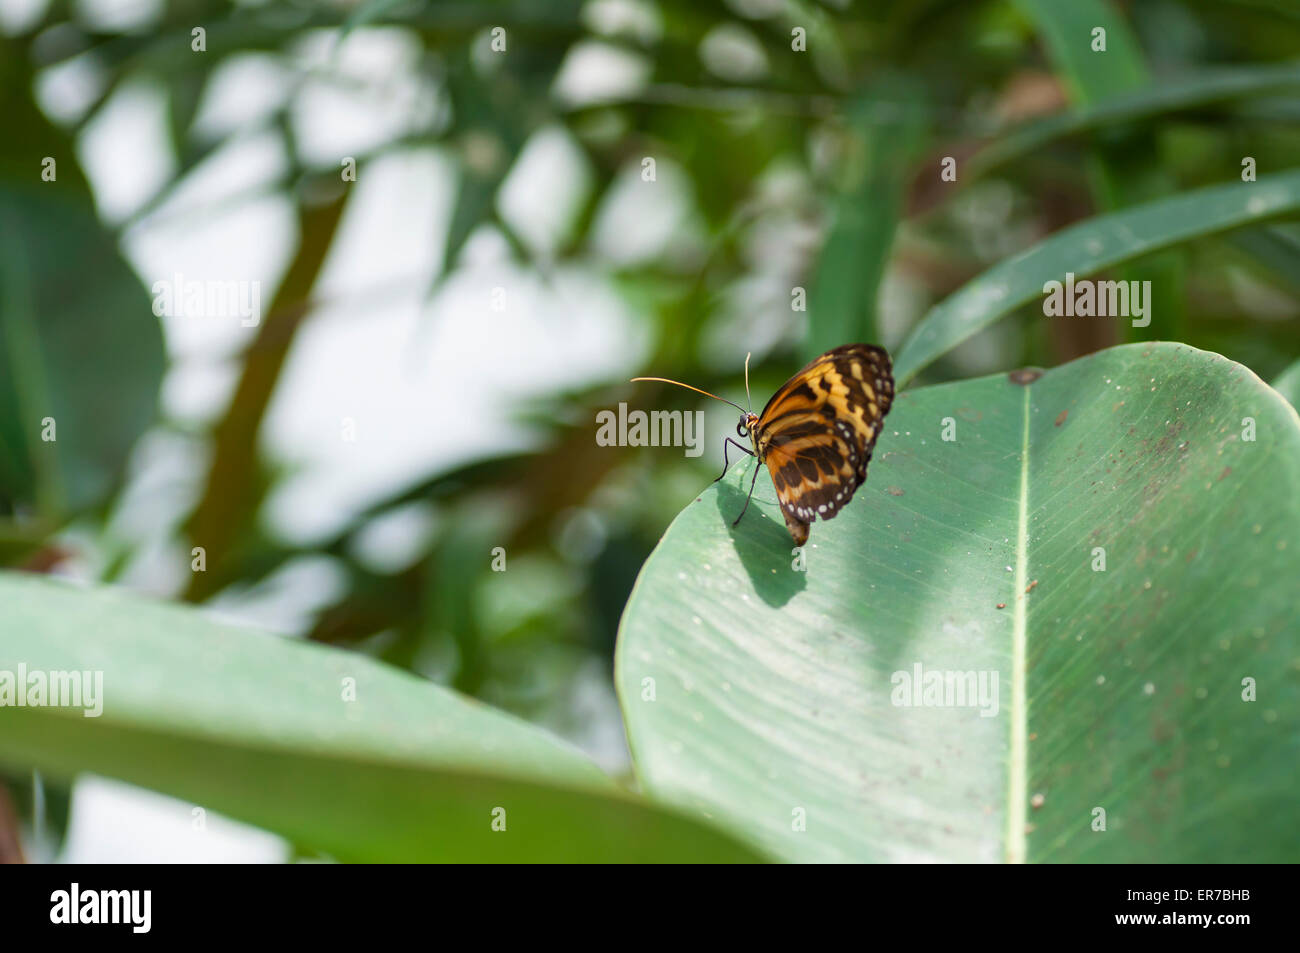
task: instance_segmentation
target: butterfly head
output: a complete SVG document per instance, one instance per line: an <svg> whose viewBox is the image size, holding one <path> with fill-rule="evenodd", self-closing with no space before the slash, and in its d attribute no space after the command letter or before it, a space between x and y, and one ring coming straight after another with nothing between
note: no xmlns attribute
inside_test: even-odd
<svg viewBox="0 0 1300 953"><path fill-rule="evenodd" d="M739 420L737 427L737 434L741 437L751 436L758 421L758 415L748 412L743 412Z"/></svg>

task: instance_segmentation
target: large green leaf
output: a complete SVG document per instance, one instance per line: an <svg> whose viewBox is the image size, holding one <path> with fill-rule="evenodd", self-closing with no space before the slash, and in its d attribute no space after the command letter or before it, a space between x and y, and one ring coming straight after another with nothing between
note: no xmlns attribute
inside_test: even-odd
<svg viewBox="0 0 1300 953"><path fill-rule="evenodd" d="M1278 861L1300 857L1300 814L1294 794L1294 767L1300 754L1300 652L1294 587L1300 559L1300 418L1247 369L1214 354L1171 343L1114 348L1048 372L1023 372L903 392L885 425L868 482L834 521L814 524L800 572L766 474L741 525L731 528L750 475L736 472L684 509L647 562L623 617L616 677L639 776L648 793L698 810L789 860ZM998 709L894 705L895 682L919 664L928 672L998 673ZM1242 700L1246 678L1255 679L1258 701ZM1106 831L1093 831L1097 808L1105 811Z"/></svg>
<svg viewBox="0 0 1300 953"><path fill-rule="evenodd" d="M900 384L974 333L1040 296L1047 281L1063 280L1068 271L1080 278L1181 242L1300 210L1300 169L1261 178L1256 182L1212 186L1090 219L1053 235L1024 252L987 270L930 310L914 330L895 357L895 375ZM1095 318L1076 318L1063 320L1106 320Z"/></svg>
<svg viewBox="0 0 1300 953"><path fill-rule="evenodd" d="M347 860L558 861L744 861L758 856L705 825L625 794L581 754L530 725L365 656L212 622L194 610L151 602L110 589L82 590L36 577L0 574L0 672L103 672L102 715L86 718L79 708L5 708L0 715L0 763L69 778L82 771L123 778L283 834L295 842ZM492 829L496 808L505 808L505 831ZM355 689L355 700L344 700L347 679Z"/></svg>

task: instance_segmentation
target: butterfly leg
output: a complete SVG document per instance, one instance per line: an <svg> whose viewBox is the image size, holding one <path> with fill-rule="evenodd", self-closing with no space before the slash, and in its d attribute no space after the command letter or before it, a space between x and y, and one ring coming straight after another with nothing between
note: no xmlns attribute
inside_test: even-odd
<svg viewBox="0 0 1300 953"><path fill-rule="evenodd" d="M756 481L758 474L762 469L762 464L756 463L754 469L754 475L751 481L751 487L745 503L740 513L732 525L737 526L746 511L752 497L755 487Z"/></svg>
<svg viewBox="0 0 1300 953"><path fill-rule="evenodd" d="M727 445L729 444L736 447L749 455L754 456L754 451L747 448L728 437L724 441L724 469L721 475L713 481L715 483L720 481L725 475L729 467L729 463L727 455Z"/></svg>

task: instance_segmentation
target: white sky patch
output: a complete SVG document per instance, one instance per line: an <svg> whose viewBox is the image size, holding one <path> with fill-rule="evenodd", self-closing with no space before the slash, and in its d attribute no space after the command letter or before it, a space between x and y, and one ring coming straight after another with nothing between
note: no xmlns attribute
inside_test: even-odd
<svg viewBox="0 0 1300 953"><path fill-rule="evenodd" d="M85 775L74 786L67 839L59 861L72 864L123 863L284 863L290 858L290 845L279 837L206 811L202 830L195 829L195 805L113 780Z"/></svg>
<svg viewBox="0 0 1300 953"><path fill-rule="evenodd" d="M232 282L260 282L263 319L297 244L297 220L291 201L267 187L285 170L287 160L282 140L273 132L233 140L216 151L176 188L169 199L153 214L128 229L122 245L147 290L159 281L173 282L178 272L184 281ZM238 314L217 317L163 316L162 321L170 357L211 362L239 354L255 337L257 328L243 327ZM184 392L187 384L171 380L168 389L180 417L204 416ZM172 371L183 375L187 367L181 364Z"/></svg>
<svg viewBox="0 0 1300 953"><path fill-rule="evenodd" d="M568 133L559 126L551 126L538 131L528 140L498 193L497 206L508 227L536 254L553 255L572 227L582 204L592 189L592 173L586 156Z"/></svg>
<svg viewBox="0 0 1300 953"><path fill-rule="evenodd" d="M419 501L390 509L367 522L350 541L349 555L371 571L382 573L397 573L409 567L424 553L437 525L437 518L432 506L426 502Z"/></svg>
<svg viewBox="0 0 1300 953"><path fill-rule="evenodd" d="M206 357L177 357L170 361L162 383L161 404L168 416L175 421L194 426L213 425L229 405L238 382L240 366L234 359Z"/></svg>
<svg viewBox="0 0 1300 953"><path fill-rule="evenodd" d="M310 72L291 108L292 128L304 162L317 165L337 165L343 155L357 157L402 136L431 128L439 114L440 97L430 78L417 67L423 54L417 36L398 28L357 29L338 47L334 31L321 31L308 35L295 51L303 68Z"/></svg>
<svg viewBox="0 0 1300 953"><path fill-rule="evenodd" d="M292 90L293 74L280 57L261 53L244 53L231 56L216 67L205 87L194 121L194 131L200 138L211 140L264 124L287 103Z"/></svg>
<svg viewBox="0 0 1300 953"><path fill-rule="evenodd" d="M645 344L613 290L582 271L559 270L546 281L504 265L476 268L453 275L432 308L423 307L419 292L363 311L339 306L320 313L300 330L262 434L264 448L296 471L277 487L263 515L273 531L304 544L336 532L370 501L399 492L430 473L477 457L528 444L528 432L510 422L511 413L529 396L565 385L604 379L633 367ZM491 291L504 289L505 310L492 310Z"/></svg>
<svg viewBox="0 0 1300 953"><path fill-rule="evenodd" d="M662 17L656 6L646 0L591 0L582 7L582 21L594 32L606 36L628 37L646 45L651 44L661 38L663 30Z"/></svg>
<svg viewBox="0 0 1300 953"><path fill-rule="evenodd" d="M589 243L595 251L616 266L627 266L652 260L666 250L670 242L680 241L691 211L688 180L678 168L663 157L658 157L655 166L655 181L644 181L640 162L624 167L602 198L591 228Z"/></svg>
<svg viewBox="0 0 1300 953"><path fill-rule="evenodd" d="M430 276L436 274L444 252L444 237L457 185L453 165L436 150L426 148L391 153L358 169L358 181L348 187L354 189L315 287L318 300L353 308L358 323L364 326L368 310L407 300L419 301L430 286Z"/></svg>
<svg viewBox="0 0 1300 953"><path fill-rule="evenodd" d="M348 590L347 572L336 558L325 556L307 556L288 561L263 580L251 585L239 585L223 591L205 603L205 610L215 618L224 618L243 626L254 626L282 634L294 634L306 631L312 624L318 613L341 598Z"/></svg>
<svg viewBox="0 0 1300 953"><path fill-rule="evenodd" d="M108 78L98 55L93 51L87 51L38 72L35 81L35 98L42 111L54 121L69 124L79 121L102 93Z"/></svg>
<svg viewBox="0 0 1300 953"><path fill-rule="evenodd" d="M123 32L146 29L157 25L163 15L165 0L75 0L73 5L77 20L96 30L106 32Z"/></svg>
<svg viewBox="0 0 1300 953"><path fill-rule="evenodd" d="M166 98L159 87L143 81L131 81L120 87L88 123L77 144L78 159L91 182L100 216L109 223L120 223L140 207L175 174L176 164L168 135Z"/></svg>
<svg viewBox="0 0 1300 953"><path fill-rule="evenodd" d="M0 31L11 35L28 32L38 21L48 8L50 0L0 0Z"/></svg>
<svg viewBox="0 0 1300 953"><path fill-rule="evenodd" d="M552 94L563 105L573 107L626 100L644 89L652 72L652 63L642 55L598 41L584 41L576 44L567 52L553 82Z"/></svg>
<svg viewBox="0 0 1300 953"><path fill-rule="evenodd" d="M700 57L706 68L717 76L730 82L745 83L760 79L768 73L767 57L760 42L749 29L737 23L723 23L710 30L703 38L700 45Z"/></svg>

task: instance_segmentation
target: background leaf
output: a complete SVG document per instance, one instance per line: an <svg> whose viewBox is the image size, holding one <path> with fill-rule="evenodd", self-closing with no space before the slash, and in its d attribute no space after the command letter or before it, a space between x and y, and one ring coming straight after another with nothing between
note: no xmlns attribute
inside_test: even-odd
<svg viewBox="0 0 1300 953"><path fill-rule="evenodd" d="M1033 18L1074 101L1082 104L1102 102L1150 85L1143 52L1128 24L1109 0L1079 0L1065 5L1047 0L1019 0L1019 4ZM1161 160L1159 136L1148 127L1130 127L1098 147L1093 177L1098 204L1103 209L1123 208L1146 202L1175 191L1175 180ZM1151 330L1122 329L1129 340L1183 337L1183 285L1181 264L1177 256L1159 255L1147 260L1141 278L1150 278L1154 303ZM1131 267L1120 272L1127 281L1140 277ZM1094 49L1094 35L1105 42L1101 49Z"/></svg>
<svg viewBox="0 0 1300 953"><path fill-rule="evenodd" d="M358 861L748 861L758 856L701 824L654 807L619 790L588 759L535 727L363 656L213 623L192 610L149 602L112 590L81 590L39 578L0 574L0 602L8 607L0 627L0 671L103 671L103 714L95 718L67 708L8 708L0 722L0 758L9 768L35 768L66 779L86 770L149 787L276 832L339 859ZM506 809L506 831L492 830L493 809ZM355 679L356 701L343 702L344 679Z"/></svg>
<svg viewBox="0 0 1300 953"><path fill-rule="evenodd" d="M817 268L803 352L808 360L847 341L876 341L880 339L876 320L880 285L890 256L908 182L921 147L927 118L924 100L915 87L898 78L890 78L856 104L848 140L857 157L851 182L833 204L833 222Z"/></svg>
<svg viewBox="0 0 1300 953"><path fill-rule="evenodd" d="M98 221L90 189L78 165L72 138L43 116L29 96L34 79L26 53L11 40L0 35L0 111L5 116L6 134L0 138L0 515L22 506L54 524L70 514L101 503L118 483L130 448L153 419L164 366L163 336L146 290ZM54 419L56 440L42 440L44 418Z"/></svg>
<svg viewBox="0 0 1300 953"><path fill-rule="evenodd" d="M895 357L895 376L901 386L925 366L986 325L1041 296L1046 281L1064 281L1067 271L1081 277L1183 241L1212 234L1300 209L1300 169L1263 178L1253 183L1238 183L1209 187L1095 218L1063 230L1030 249L991 268L932 309L916 327ZM1063 319L1092 321L1098 318Z"/></svg>
<svg viewBox="0 0 1300 953"><path fill-rule="evenodd" d="M1288 367L1273 383L1273 387L1280 393L1295 407L1300 406L1300 359Z"/></svg>
<svg viewBox="0 0 1300 953"><path fill-rule="evenodd" d="M1171 78L1162 78L1160 83L1108 97L1096 103L1027 123L1008 131L970 158L964 165L958 184L964 187L993 171L1025 159L1065 138L1098 132L1114 126L1239 100L1246 101L1272 93L1283 93L1300 87L1300 64L1268 65L1209 70Z"/></svg>

